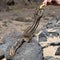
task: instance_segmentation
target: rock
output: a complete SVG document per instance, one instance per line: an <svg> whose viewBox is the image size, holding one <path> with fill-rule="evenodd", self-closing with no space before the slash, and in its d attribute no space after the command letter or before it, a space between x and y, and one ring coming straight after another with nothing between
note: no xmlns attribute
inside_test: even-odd
<svg viewBox="0 0 60 60"><path fill-rule="evenodd" d="M1 51L0 55L0 59L4 58L6 56L7 50L7 49L10 45L8 42L7 43L0 45L0 51Z"/></svg>
<svg viewBox="0 0 60 60"><path fill-rule="evenodd" d="M47 41L47 38L45 34L43 33L42 32L39 36L39 42L41 42L44 41L42 42Z"/></svg>
<svg viewBox="0 0 60 60"><path fill-rule="evenodd" d="M57 32L49 32L50 36L53 37L53 36L58 37L59 35L59 33Z"/></svg>
<svg viewBox="0 0 60 60"><path fill-rule="evenodd" d="M60 55L60 47L58 47L56 52L55 55Z"/></svg>
<svg viewBox="0 0 60 60"><path fill-rule="evenodd" d="M57 16L57 20L59 21L60 20L60 16Z"/></svg>
<svg viewBox="0 0 60 60"><path fill-rule="evenodd" d="M17 41L20 37L22 33L20 32L15 31L11 32L5 35L3 38L4 43L8 43L7 42L11 45Z"/></svg>
<svg viewBox="0 0 60 60"><path fill-rule="evenodd" d="M47 60L53 58L52 56L48 56L44 57L44 60Z"/></svg>
<svg viewBox="0 0 60 60"><path fill-rule="evenodd" d="M5 53L7 49L7 48L9 45L9 43L4 44L0 45L0 59L1 59L5 57Z"/></svg>
<svg viewBox="0 0 60 60"><path fill-rule="evenodd" d="M6 34L3 38L3 42L4 42L1 46L0 44L0 48L4 53L5 57L7 57L7 51L17 40L18 42L18 40L20 37L22 33L20 32L14 31L16 32L11 32L8 34Z"/></svg>
<svg viewBox="0 0 60 60"><path fill-rule="evenodd" d="M55 37L59 37L60 30L59 32L60 28L59 30L60 24L58 24L59 18L60 17L54 17L49 21L48 22L43 28L41 34L40 32L38 36L40 37L38 37L41 43L41 41L47 41L47 38L52 37L50 38Z"/></svg>
<svg viewBox="0 0 60 60"><path fill-rule="evenodd" d="M57 17L54 17L47 23L46 28L53 28L57 25L56 24L58 21Z"/></svg>
<svg viewBox="0 0 60 60"><path fill-rule="evenodd" d="M23 43L23 45L17 50L16 54L13 59L14 60L43 60L43 54L42 51L43 53L41 46L40 46L36 43L31 42L33 43L25 43L27 42Z"/></svg>
<svg viewBox="0 0 60 60"><path fill-rule="evenodd" d="M23 44L17 51L13 59L12 57L11 59L16 60L21 60L19 59L23 60L21 59L28 60L40 60L41 59L42 60L43 58L42 49L40 45L36 42L31 41L33 42L29 43L25 43L27 42L23 43ZM21 34L20 32L12 32L4 36L3 40L4 42L4 44L0 46L1 47L4 52L6 58L9 59L10 59L8 53L7 55L7 50L20 38ZM2 47L3 47L4 48L2 48Z"/></svg>
<svg viewBox="0 0 60 60"><path fill-rule="evenodd" d="M60 59L56 58L52 58L50 59L47 60L60 60Z"/></svg>
<svg viewBox="0 0 60 60"><path fill-rule="evenodd" d="M40 31L37 35L38 38L36 38L40 41L37 42L43 42L47 41L47 36L49 36L49 34L46 30L42 30L42 32Z"/></svg>
<svg viewBox="0 0 60 60"><path fill-rule="evenodd" d="M55 58L51 56L46 56L44 60L60 60L59 58Z"/></svg>

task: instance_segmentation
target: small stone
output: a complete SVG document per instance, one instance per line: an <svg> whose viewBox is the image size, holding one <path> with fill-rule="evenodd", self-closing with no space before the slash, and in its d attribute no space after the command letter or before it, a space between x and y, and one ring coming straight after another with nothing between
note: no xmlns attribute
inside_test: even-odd
<svg viewBox="0 0 60 60"><path fill-rule="evenodd" d="M60 60L59 58L55 58L51 56L47 56L43 59L46 60Z"/></svg>
<svg viewBox="0 0 60 60"><path fill-rule="evenodd" d="M60 55L60 47L58 47L56 52L55 55Z"/></svg>
<svg viewBox="0 0 60 60"><path fill-rule="evenodd" d="M47 41L47 36L49 36L49 33L47 31L43 30L40 34L39 32L38 35L39 42L43 42Z"/></svg>
<svg viewBox="0 0 60 60"><path fill-rule="evenodd" d="M54 17L47 23L46 28L53 28L57 25L56 24L58 21L57 17Z"/></svg>
<svg viewBox="0 0 60 60"><path fill-rule="evenodd" d="M47 41L47 38L46 37L42 32L39 36L39 42L46 41Z"/></svg>

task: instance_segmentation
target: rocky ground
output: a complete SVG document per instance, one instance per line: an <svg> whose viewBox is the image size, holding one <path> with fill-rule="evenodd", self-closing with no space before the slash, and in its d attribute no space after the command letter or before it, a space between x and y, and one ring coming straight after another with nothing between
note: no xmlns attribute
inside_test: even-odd
<svg viewBox="0 0 60 60"><path fill-rule="evenodd" d="M60 53L60 50L56 48L60 47L60 6L47 6L49 7L45 7L47 8L45 9L43 17L42 17L39 25L35 33L36 33L36 38L33 39L38 41L40 45L39 45L35 42L34 44L34 42L27 44L29 43L24 43L21 48L17 49L19 50L17 51L15 57L11 60L43 60L43 56L44 56L44 60L60 60L60 55L58 55L60 54L56 55L57 54L57 50L59 50L58 54L59 53ZM0 56L4 56L2 55L7 54L5 52L7 48L9 45L13 45L20 37L21 33L22 35L21 31L22 33L28 26L32 24L33 20L33 15L34 17L33 13L34 15L35 8L30 7L32 6L25 8L27 7L21 8L15 8L15 6L9 6L10 10L8 11L1 11L0 14L0 46L1 44L0 49L1 53L0 53L1 55ZM45 46L49 46L42 49L44 50L42 52L41 48ZM51 45L50 45L51 43L55 43ZM1 60L6 60L5 58Z"/></svg>

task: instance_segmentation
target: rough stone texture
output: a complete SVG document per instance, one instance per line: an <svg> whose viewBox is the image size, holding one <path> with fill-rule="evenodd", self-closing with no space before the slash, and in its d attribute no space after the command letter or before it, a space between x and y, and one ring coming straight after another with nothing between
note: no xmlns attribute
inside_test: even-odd
<svg viewBox="0 0 60 60"><path fill-rule="evenodd" d="M55 58L51 56L47 56L47 58L46 56L44 60L60 60L59 58Z"/></svg>
<svg viewBox="0 0 60 60"><path fill-rule="evenodd" d="M60 47L58 47L56 52L55 55L60 55Z"/></svg>
<svg viewBox="0 0 60 60"><path fill-rule="evenodd" d="M18 37L19 39L22 33L21 32L13 31L15 32L11 32L5 35L3 39L3 44L0 45L0 50L3 52L0 53L0 57L3 55L5 55L6 57L7 51L17 40L18 42Z"/></svg>
<svg viewBox="0 0 60 60"><path fill-rule="evenodd" d="M11 45L17 41L20 37L22 33L20 32L14 31L12 32L11 32L5 35L3 38L4 43L9 43Z"/></svg>
<svg viewBox="0 0 60 60"><path fill-rule="evenodd" d="M41 46L40 46L36 43L24 43L17 51L16 55L14 56L13 60L43 60L43 56Z"/></svg>
<svg viewBox="0 0 60 60"><path fill-rule="evenodd" d="M35 39L35 43L33 40L31 43L28 43L24 42L22 46L18 49L14 57L15 58L11 58L12 60L23 60L21 59L28 60L43 60L43 53L42 48L36 41ZM8 56L7 52L12 45L19 39L22 33L18 32L14 32L16 31L12 32L8 34L5 35L3 39L4 44L1 45L0 48L3 52L4 53L0 55L2 56L3 55L6 55L4 56L8 59L10 59L10 57Z"/></svg>
<svg viewBox="0 0 60 60"><path fill-rule="evenodd" d="M39 42L46 42L50 36L51 38L55 37L58 37L59 35L59 33L57 32L48 32L47 30L45 31L43 30L38 36Z"/></svg>
<svg viewBox="0 0 60 60"><path fill-rule="evenodd" d="M58 56L54 55L56 54L56 50L58 50L59 52L58 51L58 55L59 53L60 52L57 48L60 46L60 18L59 17L57 18L58 17L53 17L52 19L48 21L48 22L37 35L39 36L38 39L39 37L39 42L43 48L44 47L46 48L43 49L44 57L47 56L51 56L60 58L60 56L56 55ZM49 60L54 60L54 58L53 58ZM48 27L48 28L47 29L47 27ZM45 46L46 46L47 47L45 47Z"/></svg>
<svg viewBox="0 0 60 60"><path fill-rule="evenodd" d="M48 22L43 28L37 35L39 36L38 39L39 37L39 42L45 41L44 42L48 40L48 38L58 37L60 33L59 29L60 30L59 28L60 24L57 22L59 22L59 18L58 18L54 16L49 22L48 20Z"/></svg>
<svg viewBox="0 0 60 60"><path fill-rule="evenodd" d="M47 41L46 33L42 32L39 36L39 42L46 41Z"/></svg>
<svg viewBox="0 0 60 60"><path fill-rule="evenodd" d="M57 32L49 32L50 36L53 37L55 36L56 37L60 36L59 35L59 33Z"/></svg>
<svg viewBox="0 0 60 60"><path fill-rule="evenodd" d="M55 16L47 23L46 27L48 28L52 28L55 27L55 26L58 21L57 17Z"/></svg>

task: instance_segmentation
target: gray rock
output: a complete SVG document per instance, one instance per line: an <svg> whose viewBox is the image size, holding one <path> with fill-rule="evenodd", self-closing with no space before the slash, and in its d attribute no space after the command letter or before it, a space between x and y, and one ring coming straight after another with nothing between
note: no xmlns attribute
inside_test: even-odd
<svg viewBox="0 0 60 60"><path fill-rule="evenodd" d="M55 55L60 55L60 47L58 47L56 52Z"/></svg>
<svg viewBox="0 0 60 60"><path fill-rule="evenodd" d="M59 36L59 33L57 32L49 32L49 36L54 37L54 36L57 37Z"/></svg>
<svg viewBox="0 0 60 60"><path fill-rule="evenodd" d="M51 56L46 56L44 60L60 60L59 58L55 58Z"/></svg>
<svg viewBox="0 0 60 60"><path fill-rule="evenodd" d="M43 60L43 58L42 49L40 45L36 42L26 43L27 42L23 43L23 44L17 51L13 59L12 57L11 59L16 60L23 60L21 59L28 60L41 60L39 59ZM6 35L5 35L3 39L4 43L5 44L1 45L2 50L6 50L4 52L6 58L10 59L10 58L7 52L8 49L20 38L21 34L20 32L12 32L10 33ZM3 49L2 47L3 45Z"/></svg>
<svg viewBox="0 0 60 60"><path fill-rule="evenodd" d="M47 41L47 38L45 34L43 33L42 32L39 36L39 42L42 42Z"/></svg>
<svg viewBox="0 0 60 60"><path fill-rule="evenodd" d="M38 35L39 41L39 42L43 42L47 41L47 36L49 36L49 34L46 30L42 30L42 32Z"/></svg>
<svg viewBox="0 0 60 60"><path fill-rule="evenodd" d="M52 58L50 59L47 60L60 60L60 59L56 58Z"/></svg>
<svg viewBox="0 0 60 60"><path fill-rule="evenodd" d="M23 44L17 51L13 59L14 60L43 60L43 54L42 51L43 53L41 46L40 46L36 43L31 42L33 43L25 43L27 42L23 43Z"/></svg>
<svg viewBox="0 0 60 60"><path fill-rule="evenodd" d="M57 16L57 20L59 21L60 20L60 16Z"/></svg>
<svg viewBox="0 0 60 60"><path fill-rule="evenodd" d="M50 56L47 56L43 58L45 59L43 60L48 60L54 57Z"/></svg>
<svg viewBox="0 0 60 60"><path fill-rule="evenodd" d="M4 55L7 57L7 51L17 40L18 42L18 40L20 37L22 33L20 32L10 32L10 33L5 35L3 38L4 43L1 45L0 46L0 50L4 52L1 54L0 53L0 57Z"/></svg>
<svg viewBox="0 0 60 60"><path fill-rule="evenodd" d="M7 34L3 37L4 44L8 42L10 45L13 45L20 37L22 33L21 32L13 31L15 32L11 32Z"/></svg>
<svg viewBox="0 0 60 60"><path fill-rule="evenodd" d="M53 32L49 32L45 29L43 29L41 33L38 33L39 42L43 42L47 41L47 38L52 37L50 38L57 37L59 36L59 32L57 31Z"/></svg>
<svg viewBox="0 0 60 60"><path fill-rule="evenodd" d="M57 17L54 17L47 23L46 28L53 28L57 25L56 24L58 21Z"/></svg>

